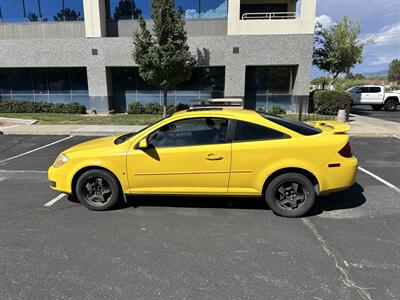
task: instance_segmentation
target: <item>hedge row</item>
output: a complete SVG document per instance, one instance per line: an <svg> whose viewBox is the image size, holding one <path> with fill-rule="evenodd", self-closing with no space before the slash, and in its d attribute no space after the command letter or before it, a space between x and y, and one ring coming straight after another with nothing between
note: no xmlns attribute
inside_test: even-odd
<svg viewBox="0 0 400 300"><path fill-rule="evenodd" d="M78 114L86 114L86 107L78 103L70 103L68 104L58 103L38 102L24 101L4 100L0 100L0 112L3 113L55 113Z"/></svg>
<svg viewBox="0 0 400 300"><path fill-rule="evenodd" d="M340 109L346 109L347 105L351 103L351 96L347 93L342 91L332 90L321 90L314 93L314 105L315 113L326 115L336 115Z"/></svg>
<svg viewBox="0 0 400 300"><path fill-rule="evenodd" d="M160 104L155 102L144 105L137 101L133 102L128 105L127 113L130 114L160 114L163 112L163 108ZM189 106L185 104L180 103L177 105L168 105L167 108L167 114L172 114L178 111L184 110L189 108Z"/></svg>

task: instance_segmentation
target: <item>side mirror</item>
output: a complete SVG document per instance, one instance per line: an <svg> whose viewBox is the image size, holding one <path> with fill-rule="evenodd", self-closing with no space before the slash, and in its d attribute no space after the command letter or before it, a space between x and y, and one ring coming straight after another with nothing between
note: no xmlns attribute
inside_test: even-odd
<svg viewBox="0 0 400 300"><path fill-rule="evenodd" d="M147 149L148 147L147 137L145 138L144 138L137 143L135 148L138 149Z"/></svg>

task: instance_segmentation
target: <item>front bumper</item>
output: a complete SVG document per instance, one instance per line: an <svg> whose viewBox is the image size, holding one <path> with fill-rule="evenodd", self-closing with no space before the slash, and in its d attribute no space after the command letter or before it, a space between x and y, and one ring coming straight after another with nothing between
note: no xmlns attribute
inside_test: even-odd
<svg viewBox="0 0 400 300"><path fill-rule="evenodd" d="M49 185L51 189L64 193L70 194L72 193L71 184L68 174L63 166L59 168L54 168L53 164L48 170L48 179L50 183Z"/></svg>

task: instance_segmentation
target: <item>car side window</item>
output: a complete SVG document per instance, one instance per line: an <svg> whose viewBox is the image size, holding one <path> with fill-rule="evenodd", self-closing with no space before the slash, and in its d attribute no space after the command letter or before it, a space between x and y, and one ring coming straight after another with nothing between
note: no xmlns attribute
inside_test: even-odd
<svg viewBox="0 0 400 300"><path fill-rule="evenodd" d="M369 91L368 87L362 87L361 89L361 93L368 93Z"/></svg>
<svg viewBox="0 0 400 300"><path fill-rule="evenodd" d="M267 127L248 122L242 121L236 121L235 131L233 139L233 142L257 141L264 140L271 140L276 139L286 138L290 137L281 132L271 129Z"/></svg>
<svg viewBox="0 0 400 300"><path fill-rule="evenodd" d="M169 147L192 146L224 143L227 141L228 123L228 119L205 117L203 118L193 118L176 121L163 126L149 135L148 140L149 145L156 147Z"/></svg>
<svg viewBox="0 0 400 300"><path fill-rule="evenodd" d="M370 87L369 90L370 93L380 93L381 92L381 88L379 87Z"/></svg>

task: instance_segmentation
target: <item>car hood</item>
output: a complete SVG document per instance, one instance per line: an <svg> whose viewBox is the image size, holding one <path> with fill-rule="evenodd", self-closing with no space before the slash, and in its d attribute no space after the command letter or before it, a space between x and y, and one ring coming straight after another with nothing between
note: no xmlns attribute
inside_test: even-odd
<svg viewBox="0 0 400 300"><path fill-rule="evenodd" d="M66 153L66 154L79 151L84 151L93 149L97 149L107 147L115 146L114 142L119 135L114 135L116 136L112 136L99 138L85 142L79 144L67 149L62 153Z"/></svg>

